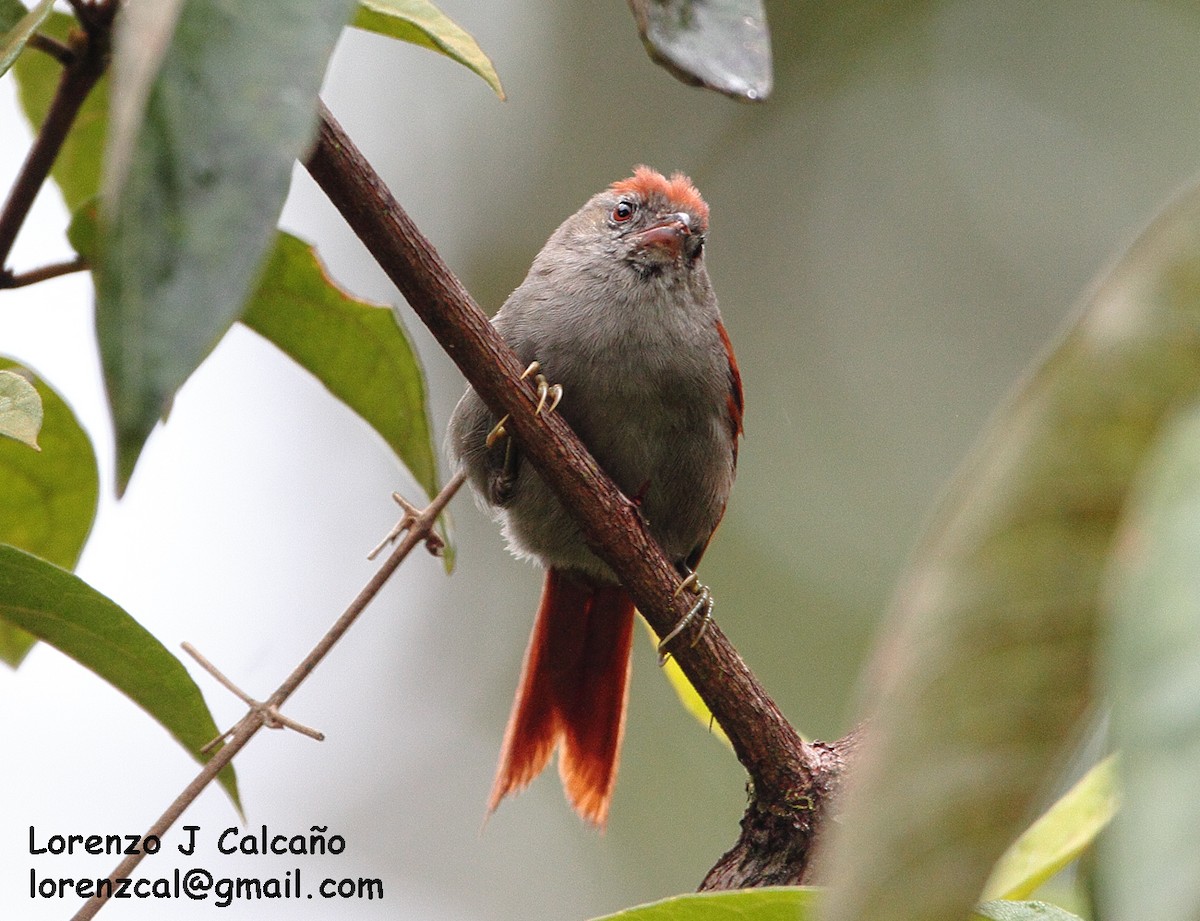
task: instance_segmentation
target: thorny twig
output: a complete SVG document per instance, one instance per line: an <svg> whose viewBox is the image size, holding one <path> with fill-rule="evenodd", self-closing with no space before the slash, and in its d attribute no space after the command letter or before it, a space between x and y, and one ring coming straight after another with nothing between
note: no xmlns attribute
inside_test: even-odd
<svg viewBox="0 0 1200 921"><path fill-rule="evenodd" d="M264 727L274 729L288 728L317 741L324 741L324 734L284 715L278 707L251 697L225 675L190 643L184 642L181 647L206 671L228 690L245 703L252 710L259 710L262 714L262 723ZM200 749L200 754L207 754L232 735L232 728L215 737Z"/></svg>
<svg viewBox="0 0 1200 921"><path fill-rule="evenodd" d="M347 608L305 658L288 676L266 701L253 703L246 715L226 734L227 742L212 757L195 778L147 831L143 838L165 835L187 808L261 728L270 724L271 717L324 658L378 593L390 577L414 548L428 540L438 517L461 486L464 478L461 473L450 480L428 506L415 517L396 547ZM107 901L107 896L97 895L88 900L73 917L73 921L84 921L93 917ZM110 880L129 877L145 854L137 853L126 857L109 876Z"/></svg>

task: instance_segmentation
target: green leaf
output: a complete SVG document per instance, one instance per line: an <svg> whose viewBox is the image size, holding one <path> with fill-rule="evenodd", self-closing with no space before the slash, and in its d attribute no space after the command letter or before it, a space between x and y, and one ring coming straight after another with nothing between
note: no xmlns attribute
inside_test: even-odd
<svg viewBox="0 0 1200 921"><path fill-rule="evenodd" d="M279 233L257 288L248 302L241 322L271 342L316 377L336 397L371 425L381 436L430 497L439 490L438 471L422 367L395 310L350 296L329 278L311 246L290 235ZM73 216L67 235L78 253L88 258L94 250L96 233L94 205L89 203ZM440 523L448 569L452 567L453 547L448 534L449 526L444 515Z"/></svg>
<svg viewBox="0 0 1200 921"><path fill-rule="evenodd" d="M125 694L160 723L201 764L208 759L198 751L219 732L197 687L181 663L124 610L71 573L16 548L0 545L0 616L63 652ZM240 810L236 780L231 766L224 770L219 779Z"/></svg>
<svg viewBox="0 0 1200 921"><path fill-rule="evenodd" d="M1096 287L1077 321L999 414L947 491L902 582L871 673L870 726L850 780L842 817L817 875L837 881L827 900L828 920L957 921L967 915L993 866L1064 765L1094 701L1103 576L1121 510L1136 472L1147 456L1165 419L1200 393L1200 193L1193 187L1156 219Z"/></svg>
<svg viewBox="0 0 1200 921"><path fill-rule="evenodd" d="M505 96L500 80L491 61L479 46L473 37L441 12L435 5L425 0L361 0L352 23L355 27L422 46L441 53L467 67L483 79L502 100Z"/></svg>
<svg viewBox="0 0 1200 921"><path fill-rule="evenodd" d="M117 438L117 489L125 487L147 437L178 389L240 315L267 257L296 158L304 153L314 134L317 92L332 48L353 7L350 1L229 4L218 0L192 0L176 10L145 4L137 15L119 17L113 72L114 110L101 203L101 245L95 265L97 334Z"/></svg>
<svg viewBox="0 0 1200 921"><path fill-rule="evenodd" d="M1017 901L993 900L976 907L974 917L987 919L991 921L1082 921L1079 917L1055 905L1038 901Z"/></svg>
<svg viewBox="0 0 1200 921"><path fill-rule="evenodd" d="M0 442L0 542L17 546L65 568L72 568L78 560L96 513L99 489L96 459L88 436L66 402L49 386L35 377L33 382L38 389L43 408L43 423L40 435L42 450L36 454L15 443ZM11 367L13 362L0 356L0 367Z"/></svg>
<svg viewBox="0 0 1200 921"><path fill-rule="evenodd" d="M330 280L310 246L289 234L279 233L258 288L249 301L242 322L268 340L317 377L330 392L369 423L380 434L430 497L438 491L437 467L422 367L393 309L374 304L349 296Z"/></svg>
<svg viewBox="0 0 1200 921"><path fill-rule="evenodd" d="M1032 825L1001 857L984 889L983 899L1025 899L1090 846L1116 813L1117 804L1115 756L1110 756L1096 765Z"/></svg>
<svg viewBox="0 0 1200 921"><path fill-rule="evenodd" d="M108 79L102 78L87 97L80 110L51 169L51 176L59 187L68 210L73 212L98 193L102 160L108 120ZM21 54L12 69L17 82L19 100L27 119L36 131L45 120L59 82L62 66L47 54ZM53 11L42 25L41 32L64 42L77 22L69 15Z"/></svg>
<svg viewBox="0 0 1200 921"><path fill-rule="evenodd" d="M19 0L0 0L0 33L7 33L15 27L29 12L28 8Z"/></svg>
<svg viewBox="0 0 1200 921"><path fill-rule="evenodd" d="M1200 766L1200 573L1200 411L1194 408L1176 419L1139 481L1125 521L1111 571L1114 615L1108 643L1113 735L1121 750L1122 809L1101 848L1100 878L1107 916L1176 921L1200 917L1200 802L1196 795Z"/></svg>
<svg viewBox="0 0 1200 921"><path fill-rule="evenodd" d="M25 47L29 40L50 14L54 0L42 0L33 9L26 11L24 6L14 0L5 0L0 6L0 27L5 33L0 41L0 75L6 73ZM12 22L12 16L20 11L18 21Z"/></svg>
<svg viewBox="0 0 1200 921"><path fill-rule="evenodd" d="M37 437L43 421L43 407L36 388L26 377L19 373L0 369L0 435L24 444L38 451Z"/></svg>
<svg viewBox="0 0 1200 921"><path fill-rule="evenodd" d="M0 439L0 543L16 546L66 569L75 567L96 515L99 487L96 461L90 440L67 404L47 385L34 377L44 413L40 435L41 451L35 454L19 443ZM35 643L33 636L0 618L0 659L15 668ZM12 367L14 362L0 357L0 367Z"/></svg>
<svg viewBox="0 0 1200 921"><path fill-rule="evenodd" d="M809 887L766 887L755 889L684 894L618 912L593 921L752 921L807 921L816 917L816 904L819 890Z"/></svg>
<svg viewBox="0 0 1200 921"><path fill-rule="evenodd" d="M765 10L760 0L629 0L643 42L651 58L685 83L703 86L746 101L763 101L771 94L773 82L771 45Z"/></svg>
<svg viewBox="0 0 1200 921"><path fill-rule="evenodd" d="M94 259L98 246L99 229L98 224L98 202L94 198L87 201L72 214L66 233L68 241L78 254L89 260Z"/></svg>

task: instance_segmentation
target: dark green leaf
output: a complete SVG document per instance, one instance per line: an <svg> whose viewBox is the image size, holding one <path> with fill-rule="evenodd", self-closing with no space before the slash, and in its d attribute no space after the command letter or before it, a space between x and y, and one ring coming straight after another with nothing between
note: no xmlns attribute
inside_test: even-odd
<svg viewBox="0 0 1200 921"><path fill-rule="evenodd" d="M28 8L18 0L0 0L0 34L6 34L18 24L29 12Z"/></svg>
<svg viewBox="0 0 1200 921"><path fill-rule="evenodd" d="M0 436L12 439L38 451L37 436L43 421L43 410L40 398L34 385L22 374L7 370L0 370Z"/></svg>
<svg viewBox="0 0 1200 921"><path fill-rule="evenodd" d="M74 568L91 528L96 513L98 497L98 471L90 440L67 404L47 384L34 378L43 406L43 422L40 434L41 451L36 453L15 442L0 440L0 543L16 546L64 568ZM16 667L35 641L31 635L10 623L0 620L0 660ZM0 367L12 367L12 361L0 357Z"/></svg>
<svg viewBox="0 0 1200 921"><path fill-rule="evenodd" d="M755 889L720 892L691 893L628 909L596 919L594 921L752 921L809 921L816 918L816 903L819 890L807 887L766 887Z"/></svg>
<svg viewBox="0 0 1200 921"><path fill-rule="evenodd" d="M174 394L241 313L268 254L296 158L305 152L315 129L316 98L329 54L354 5L348 0L231 4L210 0L191 0L176 12L151 4L138 15L121 17L113 75L121 104L114 110L101 212L102 245L95 263L98 338L117 438L118 489L126 485L144 442Z"/></svg>
<svg viewBox="0 0 1200 921"><path fill-rule="evenodd" d="M423 370L394 309L358 299L344 292L328 277L311 247L293 236L279 233L255 293L250 298L241 322L269 340L316 377L335 396L370 424L382 437L430 497L439 490L437 466L427 403ZM89 258L95 244L95 209L90 203L75 214L67 232L78 253ZM445 521L441 525L448 558L453 558Z"/></svg>
<svg viewBox="0 0 1200 921"><path fill-rule="evenodd" d="M1121 508L1164 420L1200 393L1200 192L1193 187L1157 218L1097 286L1083 313L1001 413L951 485L903 581L872 672L871 722L821 876L838 881L828 897L829 921L872 920L960 921L979 895L989 870L1056 778L1094 702L1103 577Z"/></svg>
<svg viewBox="0 0 1200 921"><path fill-rule="evenodd" d="M700 85L747 101L762 101L770 95L773 83L771 46L765 11L761 0L631 0L630 4L643 41L651 57L685 83Z"/></svg>
<svg viewBox="0 0 1200 921"><path fill-rule="evenodd" d="M198 750L219 733L198 689L181 663L125 611L71 573L16 548L0 545L0 616L68 655L129 697L159 722L201 764L207 759ZM238 805L237 783L231 766L223 771L219 780Z"/></svg>
<svg viewBox="0 0 1200 921"><path fill-rule="evenodd" d="M980 904L975 910L977 918L983 918L989 921L1082 921L1079 917L1055 905L1038 901L1017 901L995 900Z"/></svg>
<svg viewBox="0 0 1200 921"><path fill-rule="evenodd" d="M29 40L50 13L54 0L42 0L31 10L26 11L23 5L13 0L4 0L0 5L0 32L5 33L0 40L0 75L6 73L20 54ZM17 21L11 21L14 15L18 16Z"/></svg>
<svg viewBox="0 0 1200 921"><path fill-rule="evenodd" d="M1114 615L1109 644L1113 736L1121 751L1122 808L1102 849L1105 904L1112 916L1173 921L1200 917L1200 801L1196 795L1200 764L1200 414L1194 409L1177 419L1139 481L1122 532L1112 572Z"/></svg>
<svg viewBox="0 0 1200 921"><path fill-rule="evenodd" d="M98 193L108 114L108 80L101 79L84 102L52 168L51 175L59 187L68 210L73 212ZM42 124L48 112L61 76L61 65L47 54L21 54L13 68L22 109L35 130ZM69 32L77 26L74 18L66 14L53 12L43 24L41 32L65 42Z"/></svg>
<svg viewBox="0 0 1200 921"><path fill-rule="evenodd" d="M242 321L315 375L331 392L370 424L381 435L430 497L438 491L437 470L422 367L394 311L344 294L328 277L310 247L293 236L279 234L258 288L250 300Z"/></svg>
<svg viewBox="0 0 1200 921"><path fill-rule="evenodd" d="M464 65L485 80L502 100L505 96L500 80L491 61L472 36L447 17L434 5L426 0L361 0L353 22L355 27L412 43L437 51Z"/></svg>

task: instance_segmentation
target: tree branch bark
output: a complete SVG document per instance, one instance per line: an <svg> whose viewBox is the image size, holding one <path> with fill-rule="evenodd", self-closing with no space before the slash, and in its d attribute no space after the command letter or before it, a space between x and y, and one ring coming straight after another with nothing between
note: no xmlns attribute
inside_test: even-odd
<svg viewBox="0 0 1200 921"><path fill-rule="evenodd" d="M317 141L305 166L487 405L499 415L508 414L507 430L521 443L522 451L579 522L589 546L614 570L658 636L667 636L692 604L687 595L675 596L679 574L647 532L636 508L623 496L559 415L535 415L536 395L530 383L519 380L524 367L324 106ZM671 652L728 737L751 779L751 800L740 841L707 876L701 888L725 888L804 881L811 847L831 794L837 790L853 736L832 745L807 744L797 734L717 625L712 623L693 647L684 633Z"/></svg>
<svg viewBox="0 0 1200 921"><path fill-rule="evenodd" d="M14 273L9 270L0 268L0 289L10 289L23 287L38 283L72 273L89 270L90 266L85 258L77 255L75 258L18 273Z"/></svg>
<svg viewBox="0 0 1200 921"><path fill-rule="evenodd" d="M0 212L0 269L6 265L13 245L38 192L48 176L52 167L82 105L107 68L109 52L109 24L114 10L105 6L93 8L94 16L102 18L105 27L76 32L71 35L70 55L47 115Z"/></svg>

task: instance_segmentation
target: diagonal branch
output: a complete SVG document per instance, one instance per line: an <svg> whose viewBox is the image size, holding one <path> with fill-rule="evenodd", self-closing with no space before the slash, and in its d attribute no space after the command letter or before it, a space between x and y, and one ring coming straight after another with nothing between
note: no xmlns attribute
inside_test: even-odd
<svg viewBox="0 0 1200 921"><path fill-rule="evenodd" d="M589 546L610 565L660 638L668 635L692 601L675 595L679 575L645 529L637 511L595 462L559 414L536 416L534 390L521 379L523 366L324 106L317 143L305 166L486 403L497 415L509 414L508 429L521 442L523 452L580 523ZM712 887L800 881L825 801L837 786L849 741L828 746L807 744L799 737L719 628L713 624L694 647L679 643L672 653L731 741L737 756L751 777L753 796L744 829L751 818L769 826L765 839L774 842L773 865L754 865L754 854L726 857L741 869L715 878Z"/></svg>
<svg viewBox="0 0 1200 921"><path fill-rule="evenodd" d="M451 479L425 509L408 516L404 535L390 555L301 663L297 665L270 697L262 702L255 701L246 715L224 735L228 740L212 757L193 780L147 831L143 839L153 836L162 837L174 824L187 808L261 728L272 726L275 713L326 656L362 613L413 549L426 542L439 540L433 529L438 518L463 483L465 478L460 474ZM139 847L138 851L122 860L110 875L108 889L98 887L98 891L114 892L116 879L129 878L147 852ZM109 896L98 894L89 899L72 917L72 921L84 921L93 917L107 903Z"/></svg>
<svg viewBox="0 0 1200 921"><path fill-rule="evenodd" d="M108 63L109 45L109 31L106 27L72 33L69 51L71 56L64 69L52 103L0 213L0 269L6 265L13 245L38 192L46 180L79 111L87 97L104 73ZM98 7L89 8L91 16L109 23L114 12L112 8Z"/></svg>

